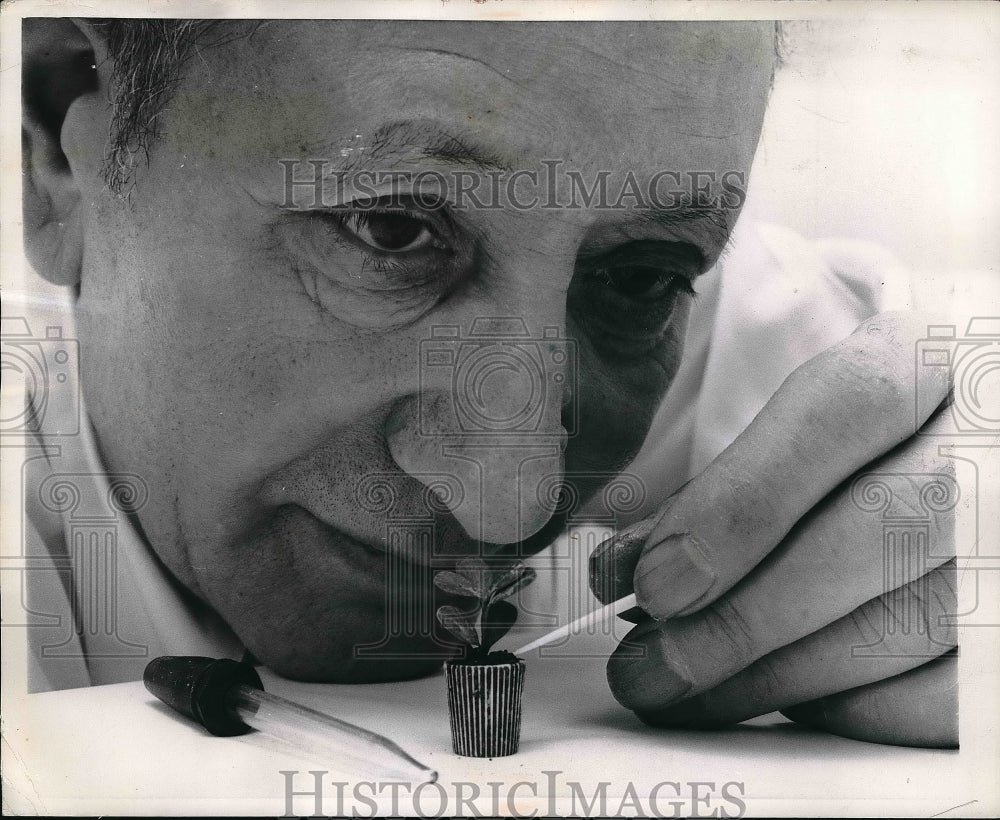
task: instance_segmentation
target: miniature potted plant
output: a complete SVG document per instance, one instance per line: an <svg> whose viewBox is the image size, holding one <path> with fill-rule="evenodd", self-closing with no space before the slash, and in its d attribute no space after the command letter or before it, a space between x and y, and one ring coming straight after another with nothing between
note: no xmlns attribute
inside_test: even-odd
<svg viewBox="0 0 1000 820"><path fill-rule="evenodd" d="M467 606L444 605L437 610L438 621L465 646L464 656L446 662L450 720L453 748L456 754L475 757L494 757L515 754L518 748L521 722L521 697L524 675L524 661L507 651L491 651L492 647L510 630L517 618L517 608L507 600L534 579L536 572L519 561L489 564L479 559L466 559L459 562L454 571L439 571L435 577L435 585L443 591L470 600Z"/></svg>

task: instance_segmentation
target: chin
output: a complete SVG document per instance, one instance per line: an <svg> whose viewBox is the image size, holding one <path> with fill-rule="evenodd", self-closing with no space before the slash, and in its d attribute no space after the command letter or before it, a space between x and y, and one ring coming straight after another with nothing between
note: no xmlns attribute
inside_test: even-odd
<svg viewBox="0 0 1000 820"><path fill-rule="evenodd" d="M288 617L256 618L252 633L244 636L245 645L255 658L281 676L300 681L348 684L385 682L412 679L434 674L446 660L460 650L452 640L437 631L433 613L434 598L420 595L407 620L398 622L401 628L391 629L385 607L368 601L341 601L318 612L307 607L287 608ZM419 628L426 624L431 629L430 635Z"/></svg>
<svg viewBox="0 0 1000 820"><path fill-rule="evenodd" d="M377 683L415 679L435 674L441 667L445 659L455 653L453 649L426 639L392 639L382 646L372 646L374 641L362 641L359 645L367 644L365 656L359 657L355 646L337 647L335 651L321 654L291 650L273 653L263 653L256 658L282 677L300 681L345 684Z"/></svg>

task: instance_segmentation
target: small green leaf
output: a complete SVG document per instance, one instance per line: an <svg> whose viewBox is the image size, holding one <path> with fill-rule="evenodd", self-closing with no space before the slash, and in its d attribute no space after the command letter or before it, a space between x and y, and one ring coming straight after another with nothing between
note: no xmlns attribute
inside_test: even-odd
<svg viewBox="0 0 1000 820"><path fill-rule="evenodd" d="M481 597L479 585L470 581L467 577L459 573L446 570L441 570L434 575L434 584L443 591L457 596L479 598Z"/></svg>
<svg viewBox="0 0 1000 820"><path fill-rule="evenodd" d="M483 560L478 558L466 558L458 561L455 568L456 572L464 578L470 586L476 590L475 596L485 600L489 592L489 569Z"/></svg>
<svg viewBox="0 0 1000 820"><path fill-rule="evenodd" d="M516 584L518 589L535 577L535 570L528 568L521 560L507 560L488 564L479 558L468 558L457 562L456 571L468 580L469 584L479 589L478 597L485 600ZM517 583L526 575L531 577L522 583ZM510 597L507 593L501 597Z"/></svg>
<svg viewBox="0 0 1000 820"><path fill-rule="evenodd" d="M437 618L441 625L462 642L472 647L480 646L481 642L477 627L481 610L478 605L471 611L462 610L455 606L445 605L438 608L437 613Z"/></svg>
<svg viewBox="0 0 1000 820"><path fill-rule="evenodd" d="M482 630L483 634L482 647L483 652L487 653L497 642L507 634L517 620L518 610L514 605L506 601L497 601L488 608L482 620Z"/></svg>
<svg viewBox="0 0 1000 820"><path fill-rule="evenodd" d="M513 568L504 575L501 583L496 584L493 588L491 599L497 601L511 598L515 594L534 580L537 574L535 569L523 565Z"/></svg>
<svg viewBox="0 0 1000 820"><path fill-rule="evenodd" d="M480 558L466 558L456 562L455 571L443 570L435 574L434 582L438 588L453 595L479 599L476 607L469 612L450 605L440 607L437 612L438 619L445 628L466 644L484 654L511 629L517 618L518 610L514 605L504 600L513 596L536 577L536 571L518 560L505 560L488 563Z"/></svg>

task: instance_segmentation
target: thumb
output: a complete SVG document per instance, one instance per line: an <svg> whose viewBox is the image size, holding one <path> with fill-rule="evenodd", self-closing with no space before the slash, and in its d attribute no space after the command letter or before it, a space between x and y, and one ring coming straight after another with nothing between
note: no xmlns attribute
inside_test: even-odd
<svg viewBox="0 0 1000 820"><path fill-rule="evenodd" d="M589 580L591 591L602 604L606 604L631 594L634 590L633 582L635 571L644 547L654 528L663 514L662 509L650 517L635 523L598 545L591 554L589 561Z"/></svg>
<svg viewBox="0 0 1000 820"><path fill-rule="evenodd" d="M626 527L596 547L589 557L589 583L592 592L601 603L608 604L634 592L634 579L636 568L653 531L670 509L673 502L689 484L689 479L674 491L660 507L649 516ZM621 617L631 620L625 612Z"/></svg>

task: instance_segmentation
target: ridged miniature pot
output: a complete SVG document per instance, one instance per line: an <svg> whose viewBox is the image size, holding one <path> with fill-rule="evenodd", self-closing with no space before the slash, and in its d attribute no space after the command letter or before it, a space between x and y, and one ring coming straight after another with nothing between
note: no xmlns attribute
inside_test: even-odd
<svg viewBox="0 0 1000 820"><path fill-rule="evenodd" d="M514 661L499 663L486 661L481 663L465 660L446 662L446 671L451 732L454 752L459 755L474 757L497 757L515 754L519 745L522 709L521 704L525 665L522 659L511 656Z"/></svg>

